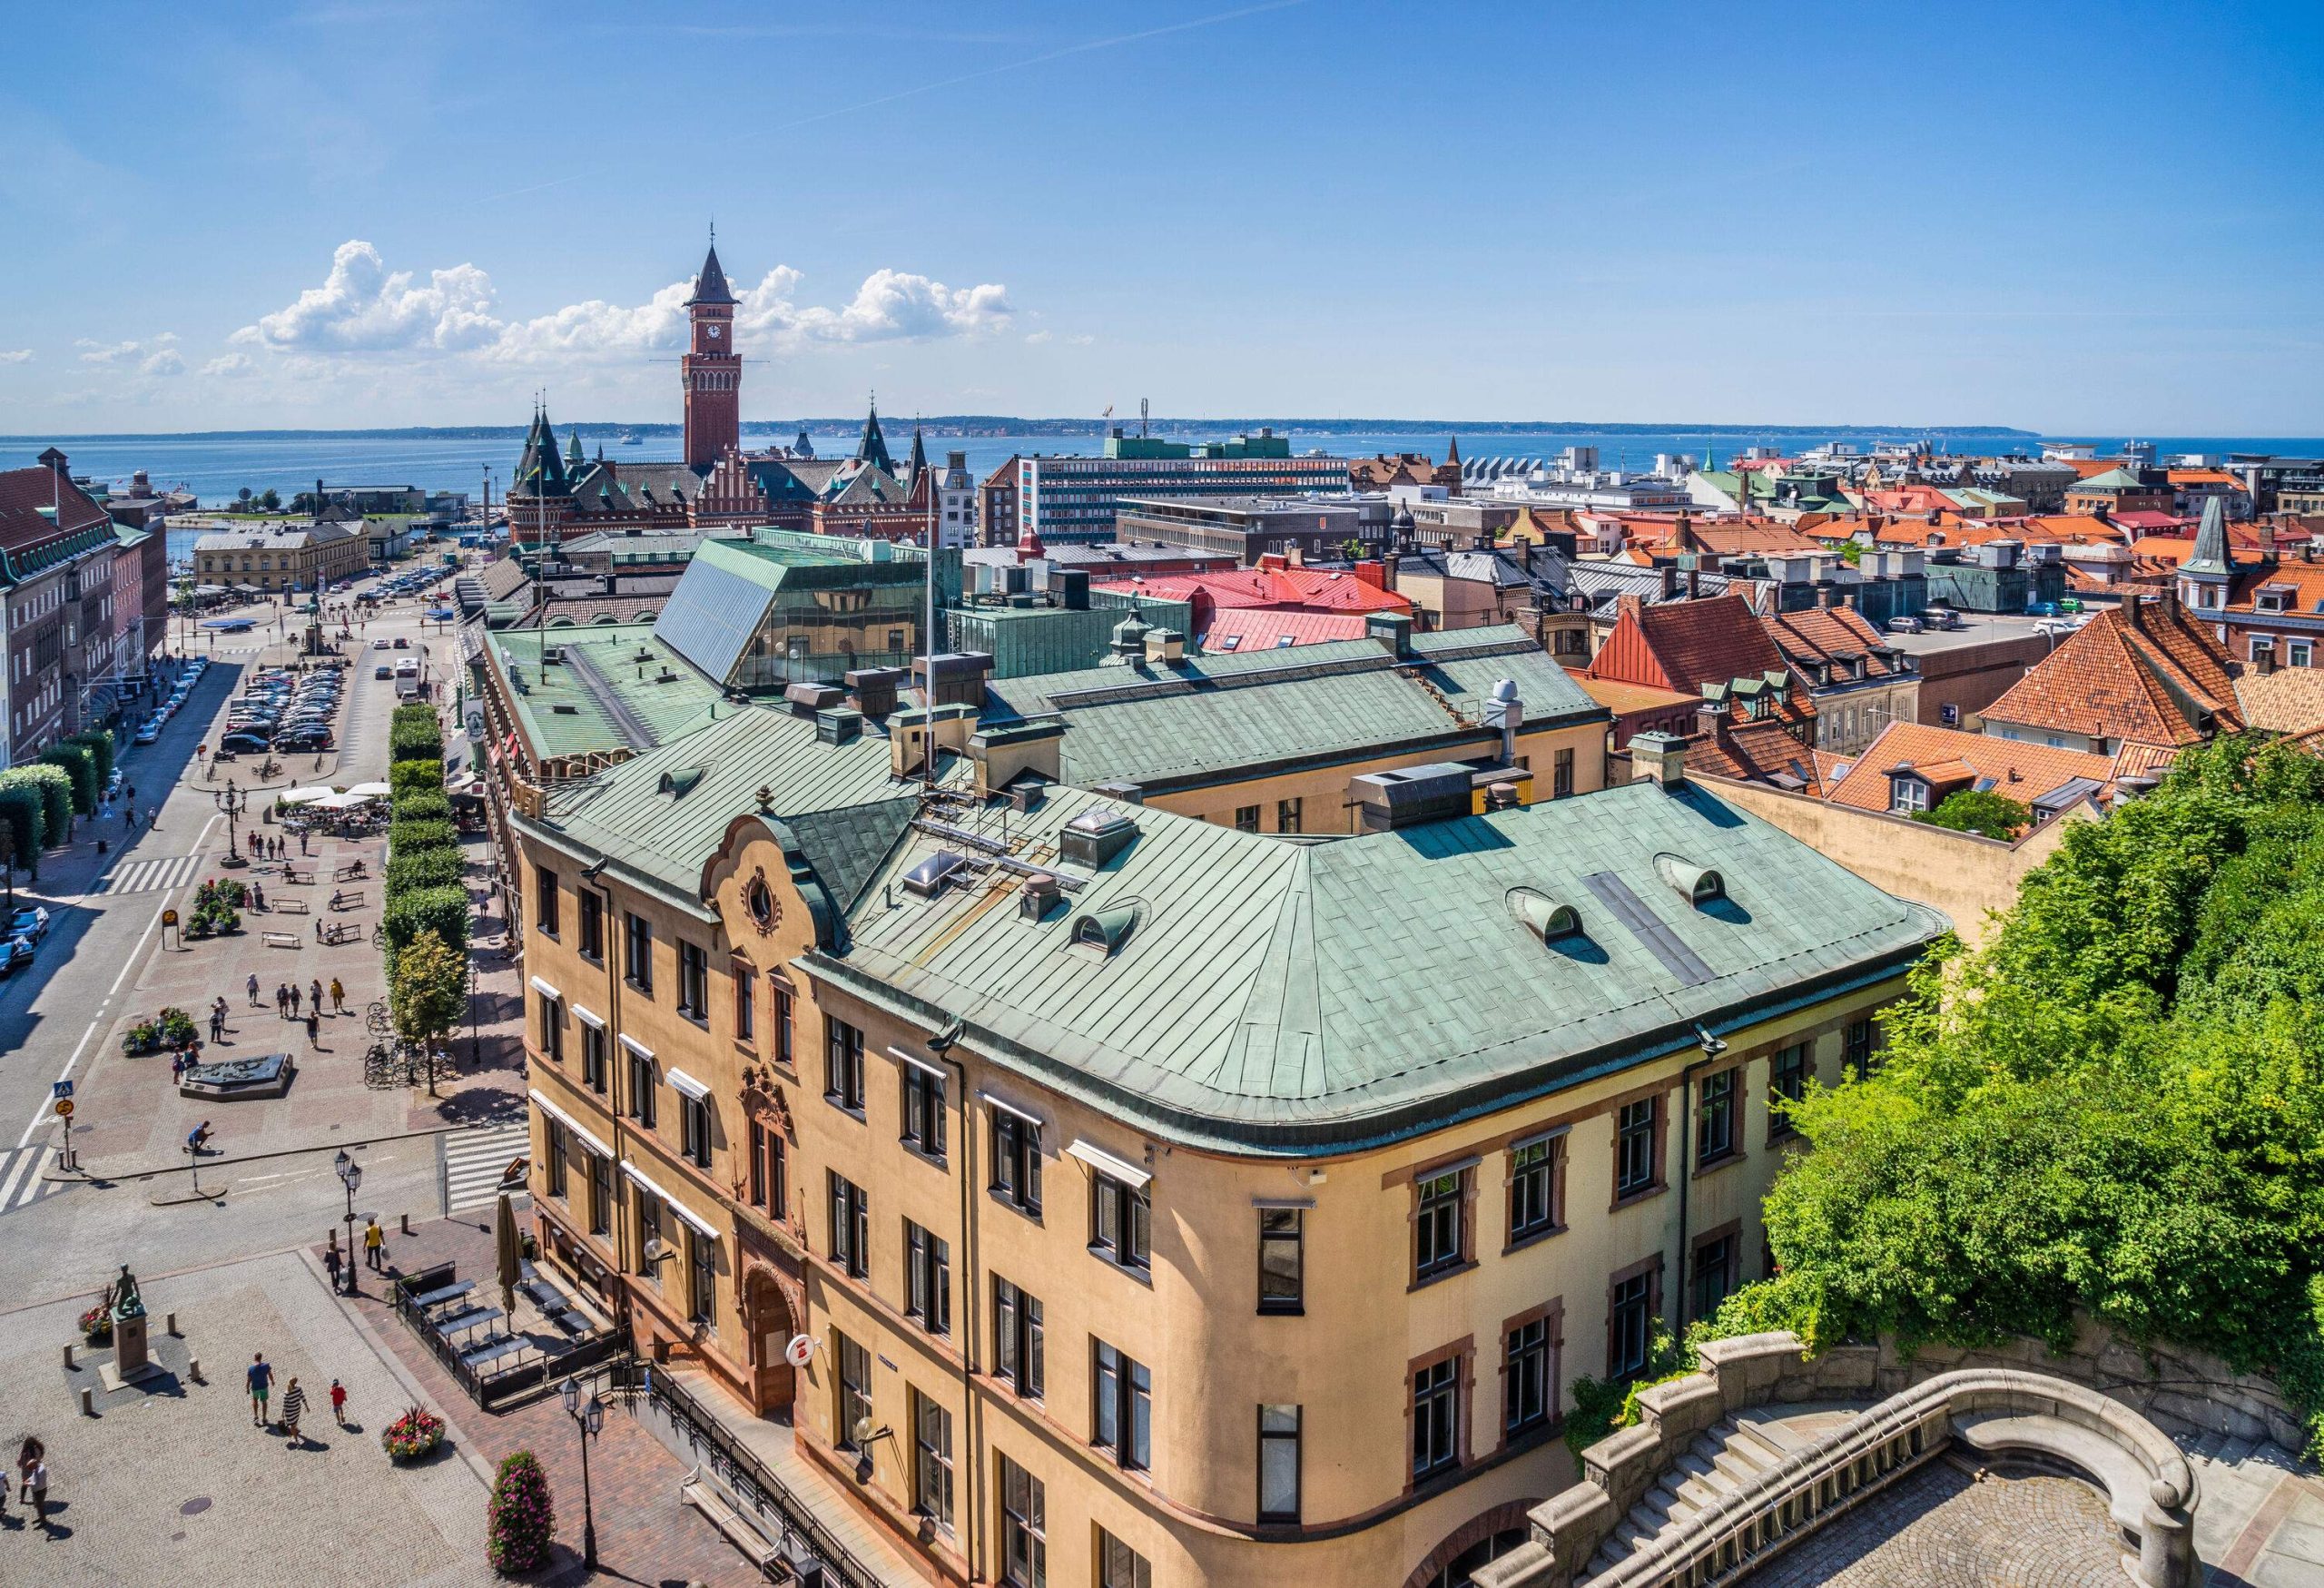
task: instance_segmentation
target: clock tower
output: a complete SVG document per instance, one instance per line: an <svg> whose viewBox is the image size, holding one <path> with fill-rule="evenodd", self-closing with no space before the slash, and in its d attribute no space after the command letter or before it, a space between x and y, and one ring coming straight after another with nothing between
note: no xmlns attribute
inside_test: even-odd
<svg viewBox="0 0 2324 1588"><path fill-rule="evenodd" d="M691 328L690 346L681 363L684 388L684 461L694 468L708 469L728 450L739 448L739 394L741 359L734 345L735 299L720 266L714 240L687 303Z"/></svg>

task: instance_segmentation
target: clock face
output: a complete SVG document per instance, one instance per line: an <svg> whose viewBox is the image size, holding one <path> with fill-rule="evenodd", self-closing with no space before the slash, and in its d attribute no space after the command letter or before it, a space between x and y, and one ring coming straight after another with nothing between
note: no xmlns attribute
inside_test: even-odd
<svg viewBox="0 0 2324 1588"><path fill-rule="evenodd" d="M706 329L708 336L714 340L722 335L722 328L716 324L711 324Z"/></svg>

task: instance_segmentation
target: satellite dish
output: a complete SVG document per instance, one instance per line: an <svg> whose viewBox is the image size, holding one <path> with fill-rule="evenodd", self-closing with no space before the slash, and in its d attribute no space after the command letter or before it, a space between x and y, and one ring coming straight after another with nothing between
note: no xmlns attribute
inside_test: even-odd
<svg viewBox="0 0 2324 1588"><path fill-rule="evenodd" d="M859 1445L869 1443L877 1428L872 1417L863 1416L858 1418L852 1425L852 1442Z"/></svg>
<svg viewBox="0 0 2324 1588"><path fill-rule="evenodd" d="M803 1368L808 1365L814 1352L817 1341L812 1336L803 1333L793 1336L786 1345L783 1355L786 1362L796 1368Z"/></svg>

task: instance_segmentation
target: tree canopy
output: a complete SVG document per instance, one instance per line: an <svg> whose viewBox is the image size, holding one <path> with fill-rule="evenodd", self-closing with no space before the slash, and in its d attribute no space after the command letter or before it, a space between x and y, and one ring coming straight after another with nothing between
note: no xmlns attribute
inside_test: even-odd
<svg viewBox="0 0 2324 1588"><path fill-rule="evenodd" d="M1902 1341L1979 1346L2017 1334L2066 1345L2079 1307L2132 1337L2213 1350L2239 1369L2271 1372L2308 1415L2316 1449L2324 1446L2324 761L2284 745L2234 737L2187 751L2155 794L2068 833L2058 854L2030 876L1986 947L1972 954L1951 942L1917 971L1910 995L1885 1016L1882 1059L1867 1078L1811 1093L1791 1111L1810 1149L1780 1175L1766 1208L1779 1277L1730 1297L1709 1332L1791 1327L1814 1346L1893 1330Z"/></svg>
<svg viewBox="0 0 2324 1588"><path fill-rule="evenodd" d="M1974 833L1996 839L2010 840L2032 823L2032 813L2027 805L1987 791L1962 790L1946 796L1934 810L1919 814L1915 819L1923 823L1956 831Z"/></svg>

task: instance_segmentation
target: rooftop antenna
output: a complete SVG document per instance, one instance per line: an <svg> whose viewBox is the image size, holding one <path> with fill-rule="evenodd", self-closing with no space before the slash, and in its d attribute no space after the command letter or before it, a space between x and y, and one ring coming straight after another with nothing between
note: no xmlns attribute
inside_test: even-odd
<svg viewBox="0 0 2324 1588"><path fill-rule="evenodd" d="M1148 433L1149 400L1141 397L1140 403L1140 436L1143 439Z"/></svg>

